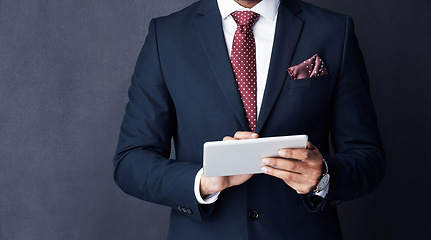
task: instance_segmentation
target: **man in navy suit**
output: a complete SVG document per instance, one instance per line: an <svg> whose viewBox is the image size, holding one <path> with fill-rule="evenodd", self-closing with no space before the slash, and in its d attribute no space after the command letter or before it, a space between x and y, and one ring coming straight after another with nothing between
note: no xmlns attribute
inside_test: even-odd
<svg viewBox="0 0 431 240"><path fill-rule="evenodd" d="M370 96L367 73L350 18L297 0L202 0L170 16L157 18L151 21L147 38L138 59L129 92L129 101L123 121L114 164L116 182L124 192L144 200L172 207L169 234L170 239L341 239L336 206L341 202L362 196L375 188L384 176L385 163L374 111ZM281 149L278 157L262 159L262 174L206 178L202 173L202 144L208 141L233 140L307 133L310 141L306 149ZM256 47L257 91L257 124L253 132L247 118L230 59L236 25L231 12L252 11L260 15L253 27ZM296 79L287 70L294 65L298 66L316 53L323 60L328 74ZM175 144L176 159L169 159L172 137ZM335 153L330 155L330 143Z"/></svg>

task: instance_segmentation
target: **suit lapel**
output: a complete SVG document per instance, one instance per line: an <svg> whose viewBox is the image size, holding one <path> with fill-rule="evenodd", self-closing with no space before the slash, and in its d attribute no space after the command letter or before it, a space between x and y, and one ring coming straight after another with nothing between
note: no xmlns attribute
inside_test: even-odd
<svg viewBox="0 0 431 240"><path fill-rule="evenodd" d="M208 0L203 2L202 0L196 22L196 30L200 39L202 46L207 57L214 75L217 80L220 87L241 125L245 129L249 129L248 121L246 117L245 112L233 71L231 65L224 37L219 9L215 0Z"/></svg>
<svg viewBox="0 0 431 240"><path fill-rule="evenodd" d="M260 132L272 110L277 99L284 84L290 84L284 80L287 78L287 70L291 63L303 25L303 21L294 16L301 11L299 5L297 5L296 1L285 1L281 0L277 20L276 30L267 81L259 117L257 123L256 132Z"/></svg>

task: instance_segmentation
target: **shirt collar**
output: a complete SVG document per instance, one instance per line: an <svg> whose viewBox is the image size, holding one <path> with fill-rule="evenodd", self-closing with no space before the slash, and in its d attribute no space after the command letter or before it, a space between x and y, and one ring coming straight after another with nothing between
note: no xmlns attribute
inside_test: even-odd
<svg viewBox="0 0 431 240"><path fill-rule="evenodd" d="M221 15L223 19L227 18L232 12L249 10L258 13L259 15L264 17L273 21L275 21L277 13L278 13L278 9L280 2L280 0L263 0L250 9L243 7L233 0L217 0L218 5Z"/></svg>

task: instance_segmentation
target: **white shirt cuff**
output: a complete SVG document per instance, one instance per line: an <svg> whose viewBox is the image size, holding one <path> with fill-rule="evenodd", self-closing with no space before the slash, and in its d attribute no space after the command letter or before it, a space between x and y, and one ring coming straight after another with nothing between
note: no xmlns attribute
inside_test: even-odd
<svg viewBox="0 0 431 240"><path fill-rule="evenodd" d="M195 176L194 189L195 196L199 204L211 204L215 202L217 200L220 193L221 192L217 192L204 197L203 199L200 193L200 182L203 172L203 168L201 168Z"/></svg>

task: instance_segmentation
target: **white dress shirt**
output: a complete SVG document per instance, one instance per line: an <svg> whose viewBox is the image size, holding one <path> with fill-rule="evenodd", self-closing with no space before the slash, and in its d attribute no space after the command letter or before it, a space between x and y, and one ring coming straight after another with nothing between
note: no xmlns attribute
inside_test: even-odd
<svg viewBox="0 0 431 240"><path fill-rule="evenodd" d="M259 18L253 27L253 33L255 38L256 48L256 61L257 83L257 113L259 114L267 79L273 45L279 4L280 4L280 0L263 0L250 9L242 6L233 0L217 0L221 16L224 35L229 56L231 55L233 40L237 25L235 21L230 14L236 11L252 11L259 14ZM200 180L203 172L202 168L197 174L195 178L195 185L194 190L196 198L200 204L210 204L216 201L220 192L207 196L203 199L200 193Z"/></svg>
<svg viewBox="0 0 431 240"><path fill-rule="evenodd" d="M256 48L256 61L257 83L257 112L259 114L265 88L269 67L273 43L274 39L277 15L280 0L265 0L260 2L250 9L243 7L233 0L217 0L217 1L221 16L224 35L229 56L231 55L233 40L237 25L236 23L230 14L236 11L252 11L261 15L253 27L253 33L255 38ZM197 174L195 178L195 187L194 189L196 198L200 204L210 204L216 201L220 192L208 196L203 199L200 193L200 180L203 172L202 168Z"/></svg>
<svg viewBox="0 0 431 240"><path fill-rule="evenodd" d="M231 53L234 35L238 25L236 23L230 14L236 11L252 11L259 14L259 18L253 27L253 33L255 38L256 48L256 61L257 83L257 112L259 114L265 88L270 62L274 39L277 15L280 1L278 0L268 0L262 1L250 9L243 7L233 0L217 0L222 19L223 30L227 48L230 57Z"/></svg>

